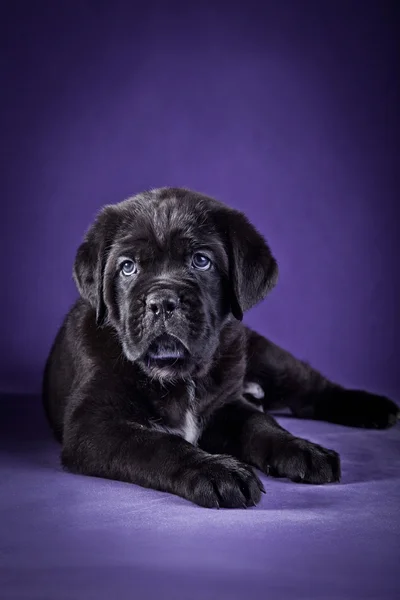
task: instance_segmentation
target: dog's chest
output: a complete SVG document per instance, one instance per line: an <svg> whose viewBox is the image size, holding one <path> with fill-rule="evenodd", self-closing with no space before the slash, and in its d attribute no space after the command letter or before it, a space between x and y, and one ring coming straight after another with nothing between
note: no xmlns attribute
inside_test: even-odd
<svg viewBox="0 0 400 600"><path fill-rule="evenodd" d="M194 411L188 408L185 415L184 422L183 426L181 430L183 438L187 441L193 444L196 444L200 434L200 430L199 423L197 416Z"/></svg>
<svg viewBox="0 0 400 600"><path fill-rule="evenodd" d="M174 407L171 407L167 414L161 419L153 423L156 429L176 435L178 435L190 443L195 445L201 434L201 427L200 420L197 413L197 408L195 396L195 388L194 384L190 383L187 388L185 398Z"/></svg>

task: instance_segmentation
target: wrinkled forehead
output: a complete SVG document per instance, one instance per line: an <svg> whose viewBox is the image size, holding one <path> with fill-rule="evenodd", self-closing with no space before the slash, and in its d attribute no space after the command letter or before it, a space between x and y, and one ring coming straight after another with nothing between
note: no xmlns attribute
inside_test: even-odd
<svg viewBox="0 0 400 600"><path fill-rule="evenodd" d="M227 259L226 251L213 218L213 209L206 201L192 196L181 198L174 196L170 196L166 198L150 197L131 201L125 208L120 230L119 241L122 245L130 245L143 248L156 248L166 252L171 252L175 250L195 250L201 248L209 248L224 264Z"/></svg>

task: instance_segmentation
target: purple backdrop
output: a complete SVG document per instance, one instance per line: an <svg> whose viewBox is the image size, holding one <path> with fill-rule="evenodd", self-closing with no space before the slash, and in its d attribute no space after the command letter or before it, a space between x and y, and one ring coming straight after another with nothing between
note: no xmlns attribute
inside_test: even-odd
<svg viewBox="0 0 400 600"><path fill-rule="evenodd" d="M0 230L5 285L1 295L1 387L5 390L38 391L45 356L63 316L76 296L70 269L79 240L99 207L147 188L168 185L193 187L246 211L269 240L280 264L280 283L267 301L247 316L250 324L337 380L394 395L400 391L398 307L400 303L398 276L398 226L395 218L397 141L396 35L393 2L340 3L250 2L198 7L188 3L157 3L18 1L9 5L2 23L1 142L2 149L1 196L7 213Z"/></svg>
<svg viewBox="0 0 400 600"><path fill-rule="evenodd" d="M71 475L60 471L58 446L50 437L38 396L43 365L54 335L76 294L71 275L75 250L99 207L150 187L169 185L193 187L246 211L270 242L280 264L280 282L267 301L247 315L250 324L340 382L388 394L400 401L399 240L396 204L399 180L397 39L399 35L395 1L281 2L181 2L145 3L93 0L17 0L2 4L0 19L0 148L1 247L0 338L0 596L6 600L107 600L111 599L232 600L267 597L272 600L392 600L399 597L400 521L399 426L389 431L357 431L322 423L279 418L293 433L340 451L342 458L342 482L331 486L303 486L263 477L267 492L257 509L208 512L181 499L128 484Z"/></svg>

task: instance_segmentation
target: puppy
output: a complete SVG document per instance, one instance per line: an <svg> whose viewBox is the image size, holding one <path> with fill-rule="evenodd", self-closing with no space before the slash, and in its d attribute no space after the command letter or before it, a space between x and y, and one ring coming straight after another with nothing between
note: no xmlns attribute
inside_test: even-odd
<svg viewBox="0 0 400 600"><path fill-rule="evenodd" d="M244 312L263 299L276 282L278 269L267 243L243 215L206 196L183 189L163 188L144 193L102 210L77 251L73 274L80 294L57 335L46 364L43 385L44 407L55 435L62 444L61 463L70 472L119 480L178 495L204 507L241 508L257 504L264 489L252 467L274 476L312 484L335 482L340 479L340 462L338 453L292 435L263 410L287 406L296 417L323 420L356 427L386 428L398 421L399 409L390 399L356 390L348 390L326 379L317 371L241 323Z"/></svg>

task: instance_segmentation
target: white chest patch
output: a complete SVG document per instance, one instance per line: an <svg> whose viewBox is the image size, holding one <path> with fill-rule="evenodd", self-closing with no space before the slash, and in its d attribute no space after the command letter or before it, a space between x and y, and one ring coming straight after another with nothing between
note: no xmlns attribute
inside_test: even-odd
<svg viewBox="0 0 400 600"><path fill-rule="evenodd" d="M188 385L188 390L189 398L188 407L179 427L170 427L162 425L159 423L153 423L153 427L157 430L172 434L177 435L183 438L188 442L195 446L202 432L199 420L196 413L195 384L191 381Z"/></svg>
<svg viewBox="0 0 400 600"><path fill-rule="evenodd" d="M190 407L186 412L184 425L182 429L182 437L187 441L195 445L199 437L200 431L198 424L198 420Z"/></svg>
<svg viewBox="0 0 400 600"><path fill-rule="evenodd" d="M188 385L189 405L185 415L185 418L182 429L182 437L191 444L196 445L197 442L201 433L199 422L198 418L196 414L196 400L195 396L196 392L194 381L190 381Z"/></svg>

